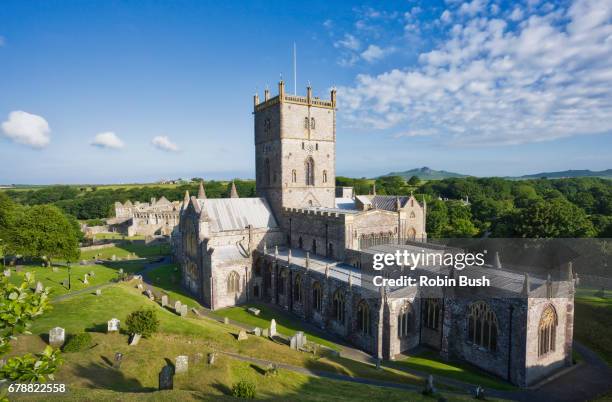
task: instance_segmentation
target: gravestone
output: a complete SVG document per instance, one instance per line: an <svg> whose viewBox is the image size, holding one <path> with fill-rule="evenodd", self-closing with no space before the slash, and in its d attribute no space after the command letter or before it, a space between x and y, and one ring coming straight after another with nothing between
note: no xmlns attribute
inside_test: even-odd
<svg viewBox="0 0 612 402"><path fill-rule="evenodd" d="M306 339L306 335L301 331L300 331L295 334L297 345L297 349L299 349L303 348L307 341Z"/></svg>
<svg viewBox="0 0 612 402"><path fill-rule="evenodd" d="M237 340L240 341L249 339L248 338L248 337L245 330L240 330L238 334Z"/></svg>
<svg viewBox="0 0 612 402"><path fill-rule="evenodd" d="M298 346L297 345L297 336L295 335L290 338L290 348L296 350L297 350Z"/></svg>
<svg viewBox="0 0 612 402"><path fill-rule="evenodd" d="M180 355L176 357L175 362L175 373L180 373L187 372L188 370L188 356L184 355Z"/></svg>
<svg viewBox="0 0 612 402"><path fill-rule="evenodd" d="M141 339L141 335L139 334L133 334L130 338L129 346L134 346L138 344L140 339Z"/></svg>
<svg viewBox="0 0 612 402"><path fill-rule="evenodd" d="M116 261L117 259L116 255L114 253L111 258L112 261Z"/></svg>
<svg viewBox="0 0 612 402"><path fill-rule="evenodd" d="M248 307L248 312L249 312L255 315L255 316L259 316L260 312L260 310L254 307L250 307L249 309Z"/></svg>
<svg viewBox="0 0 612 402"><path fill-rule="evenodd" d="M184 305L181 305L180 312L181 317L186 317L188 313L188 306L186 304L182 304Z"/></svg>
<svg viewBox="0 0 612 402"><path fill-rule="evenodd" d="M173 366L167 365L162 368L159 374L159 385L158 390L173 390L173 383L174 371Z"/></svg>
<svg viewBox="0 0 612 402"><path fill-rule="evenodd" d="M229 319L228 317L224 317L224 324L228 325L230 322L229 323Z"/></svg>
<svg viewBox="0 0 612 402"><path fill-rule="evenodd" d="M88 274L85 274L83 280L83 284L87 285L88 284L89 284L88 278Z"/></svg>
<svg viewBox="0 0 612 402"><path fill-rule="evenodd" d="M36 285L35 292L35 293L39 293L43 292L44 289L42 284L39 280Z"/></svg>
<svg viewBox="0 0 612 402"><path fill-rule="evenodd" d="M145 294L146 292L147 297L151 300L154 300L154 296L151 290L150 289L146 289Z"/></svg>
<svg viewBox="0 0 612 402"><path fill-rule="evenodd" d="M115 355L113 363L113 368L118 369L120 368L122 362L123 354L119 352L118 351Z"/></svg>
<svg viewBox="0 0 612 402"><path fill-rule="evenodd" d="M484 400L486 399L485 393L485 389L479 385L475 388L474 393L474 395L475 399Z"/></svg>
<svg viewBox="0 0 612 402"><path fill-rule="evenodd" d="M138 284L137 287L139 290L143 290L143 285L142 284Z"/></svg>
<svg viewBox="0 0 612 402"><path fill-rule="evenodd" d="M180 314L181 306L181 302L177 300L175 303L174 308L176 313L179 314Z"/></svg>
<svg viewBox="0 0 612 402"><path fill-rule="evenodd" d="M4 276L6 277L10 277L11 275L11 271L10 269L6 269L5 271L4 269Z"/></svg>
<svg viewBox="0 0 612 402"><path fill-rule="evenodd" d="M60 347L64 344L65 338L65 332L64 328L58 327L54 327L56 328L52 328L49 332L49 344L52 346L56 347Z"/></svg>
<svg viewBox="0 0 612 402"><path fill-rule="evenodd" d="M117 318L113 318L107 322L107 332L118 332L119 330L120 324L120 320L116 319Z"/></svg>
<svg viewBox="0 0 612 402"><path fill-rule="evenodd" d="M168 296L166 295L162 295L161 300L161 305L162 307L166 307L168 304Z"/></svg>
<svg viewBox="0 0 612 402"><path fill-rule="evenodd" d="M99 288L97 289L96 290L96 295L99 296L101 295L101 289Z"/></svg>
<svg viewBox="0 0 612 402"><path fill-rule="evenodd" d="M201 315L199 311L194 307L191 308L191 309L194 314L198 316L200 316Z"/></svg>
<svg viewBox="0 0 612 402"><path fill-rule="evenodd" d="M423 392L424 394L429 395L436 393L436 390L434 384L433 375L430 374L427 378L424 391Z"/></svg>
<svg viewBox="0 0 612 402"><path fill-rule="evenodd" d="M214 365L216 360L217 355L216 352L212 352L208 354L208 364L210 365Z"/></svg>
<svg viewBox="0 0 612 402"><path fill-rule="evenodd" d="M258 327L255 327L253 331L254 335L260 337L262 333L262 329Z"/></svg>
<svg viewBox="0 0 612 402"><path fill-rule="evenodd" d="M269 336L272 337L276 336L277 334L276 327L276 323L275 319L272 319L270 325L269 332Z"/></svg>
<svg viewBox="0 0 612 402"><path fill-rule="evenodd" d="M198 364L202 359L203 358L203 354L200 352L199 352L194 355L193 360L194 364Z"/></svg>
<svg viewBox="0 0 612 402"><path fill-rule="evenodd" d="M52 267L52 272L57 273L59 271L58 267Z"/></svg>
<svg viewBox="0 0 612 402"><path fill-rule="evenodd" d="M269 338L269 330L268 328L264 328L262 331L262 336L267 338L268 336Z"/></svg>
<svg viewBox="0 0 612 402"><path fill-rule="evenodd" d="M119 270L119 274L123 274L124 273L123 268L120 268Z"/></svg>

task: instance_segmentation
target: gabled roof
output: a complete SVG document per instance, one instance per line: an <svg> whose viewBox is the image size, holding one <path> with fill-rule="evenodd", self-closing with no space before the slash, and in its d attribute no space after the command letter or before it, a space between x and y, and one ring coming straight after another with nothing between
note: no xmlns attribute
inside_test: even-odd
<svg viewBox="0 0 612 402"><path fill-rule="evenodd" d="M207 216L210 222L210 227L213 232L229 231L234 230L244 230L249 224L254 228L274 228L278 227L271 210L267 202L264 198L223 198L221 199L211 199L197 200L201 209L205 210Z"/></svg>
<svg viewBox="0 0 612 402"><path fill-rule="evenodd" d="M166 198L163 196L154 204L157 205L166 205L170 204L170 201Z"/></svg>

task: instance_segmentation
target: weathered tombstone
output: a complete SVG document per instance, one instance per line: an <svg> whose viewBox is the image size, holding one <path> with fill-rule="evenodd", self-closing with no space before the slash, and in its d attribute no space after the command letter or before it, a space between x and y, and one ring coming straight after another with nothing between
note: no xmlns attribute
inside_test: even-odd
<svg viewBox="0 0 612 402"><path fill-rule="evenodd" d="M167 365L162 368L159 374L159 385L158 390L173 390L173 383L174 371L173 366Z"/></svg>
<svg viewBox="0 0 612 402"><path fill-rule="evenodd" d="M39 280L36 285L35 292L35 293L39 293L43 292L44 289L42 284Z"/></svg>
<svg viewBox="0 0 612 402"><path fill-rule="evenodd" d="M177 300L175 303L174 308L176 313L179 314L180 314L181 304L181 302Z"/></svg>
<svg viewBox="0 0 612 402"><path fill-rule="evenodd" d="M137 287L139 290L143 290L144 289L142 284L139 283L137 286Z"/></svg>
<svg viewBox="0 0 612 402"><path fill-rule="evenodd" d="M113 318L107 322L107 332L118 332L119 330L120 324L120 320L116 319L117 318Z"/></svg>
<svg viewBox="0 0 612 402"><path fill-rule="evenodd" d="M120 268L119 270L119 274L123 274L124 273L123 268Z"/></svg>
<svg viewBox="0 0 612 402"><path fill-rule="evenodd" d="M485 391L484 388L479 385L475 388L474 393L474 395L475 399L484 400L486 399L485 395Z"/></svg>
<svg viewBox="0 0 612 402"><path fill-rule="evenodd" d="M203 358L203 354L200 352L199 352L195 354L193 358L193 362L194 364L198 364L202 359Z"/></svg>
<svg viewBox="0 0 612 402"><path fill-rule="evenodd" d="M134 346L138 344L140 339L141 339L141 335L139 334L133 334L130 338L129 344L130 346Z"/></svg>
<svg viewBox="0 0 612 402"><path fill-rule="evenodd" d="M186 317L188 313L188 306L184 304L182 306L181 304L180 313L181 317Z"/></svg>
<svg viewBox="0 0 612 402"><path fill-rule="evenodd" d="M269 363L266 367L265 372L265 376L276 376L278 373L278 368L276 364L274 363Z"/></svg>
<svg viewBox="0 0 612 402"><path fill-rule="evenodd" d="M58 267L52 267L52 272L57 273L59 271Z"/></svg>
<svg viewBox="0 0 612 402"><path fill-rule="evenodd" d="M162 295L161 300L161 305L162 307L166 307L168 304L168 296L166 295Z"/></svg>
<svg viewBox="0 0 612 402"><path fill-rule="evenodd" d="M117 259L116 255L114 253L111 258L112 261L116 261Z"/></svg>
<svg viewBox="0 0 612 402"><path fill-rule="evenodd" d="M49 332L49 344L54 347L60 347L64 344L65 338L65 332L64 328L58 327L54 327L56 328L52 328Z"/></svg>
<svg viewBox="0 0 612 402"><path fill-rule="evenodd" d="M123 354L119 352L116 352L115 355L113 363L113 368L118 369L120 368L122 361Z"/></svg>
<svg viewBox="0 0 612 402"><path fill-rule="evenodd" d="M436 393L436 390L434 384L433 375L430 374L427 378L425 385L425 388L423 392L426 395L430 395Z"/></svg>
<svg viewBox="0 0 612 402"><path fill-rule="evenodd" d="M89 284L88 277L90 276L87 274L85 274L83 280L83 284Z"/></svg>
<svg viewBox="0 0 612 402"><path fill-rule="evenodd" d="M260 335L261 337L262 329L258 327L257 327L255 327L253 331L254 335L259 337Z"/></svg>
<svg viewBox="0 0 612 402"><path fill-rule="evenodd" d="M230 323L229 320L229 318L228 317L224 317L224 324L226 324L226 325Z"/></svg>
<svg viewBox="0 0 612 402"><path fill-rule="evenodd" d="M200 316L201 315L199 311L194 307L191 308L191 309L193 313L197 316Z"/></svg>
<svg viewBox="0 0 612 402"><path fill-rule="evenodd" d="M268 336L269 338L269 330L268 328L264 328L262 331L262 336L267 338Z"/></svg>
<svg viewBox="0 0 612 402"><path fill-rule="evenodd" d="M214 365L216 360L216 356L217 356L216 352L212 352L208 354L208 364L210 365Z"/></svg>
<svg viewBox="0 0 612 402"><path fill-rule="evenodd" d="M276 328L276 323L275 319L272 319L270 325L269 332L269 336L272 337L276 336L277 333Z"/></svg>
<svg viewBox="0 0 612 402"><path fill-rule="evenodd" d="M175 362L175 373L180 373L187 372L188 370L188 356L184 355L180 355L176 357Z"/></svg>
<svg viewBox="0 0 612 402"><path fill-rule="evenodd" d="M146 289L145 294L146 292L147 297L151 300L154 300L154 296L151 290L150 289Z"/></svg>
<svg viewBox="0 0 612 402"><path fill-rule="evenodd" d="M257 316L259 316L260 312L260 310L254 307L250 307L249 309L248 307L248 312L249 312Z"/></svg>
<svg viewBox="0 0 612 402"><path fill-rule="evenodd" d="M101 295L101 289L99 288L97 289L96 290L96 295L99 296Z"/></svg>
<svg viewBox="0 0 612 402"><path fill-rule="evenodd" d="M248 338L247 334L245 330L240 330L238 334L237 340L240 341L245 340L249 339Z"/></svg>
<svg viewBox="0 0 612 402"><path fill-rule="evenodd" d="M297 350L298 346L297 345L297 336L295 335L290 338L290 348L296 350Z"/></svg>
<svg viewBox="0 0 612 402"><path fill-rule="evenodd" d="M303 348L303 347L306 343L306 337L302 331L298 331L295 335L296 339L297 345L296 345L298 349Z"/></svg>
<svg viewBox="0 0 612 402"><path fill-rule="evenodd" d="M6 269L5 271L4 269L4 276L6 277L10 277L11 275L11 271L10 269Z"/></svg>

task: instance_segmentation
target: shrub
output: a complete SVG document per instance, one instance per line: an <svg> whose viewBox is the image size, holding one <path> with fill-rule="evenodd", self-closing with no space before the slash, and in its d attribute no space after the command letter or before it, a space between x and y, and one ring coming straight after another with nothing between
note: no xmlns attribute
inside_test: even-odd
<svg viewBox="0 0 612 402"><path fill-rule="evenodd" d="M254 399L256 395L256 387L254 383L244 380L242 380L232 386L232 396L241 398Z"/></svg>
<svg viewBox="0 0 612 402"><path fill-rule="evenodd" d="M82 333L76 334L70 337L69 338L63 348L63 352L75 352L82 351L91 346L92 340L91 334L86 332Z"/></svg>
<svg viewBox="0 0 612 402"><path fill-rule="evenodd" d="M157 331L159 324L159 320L157 319L155 311L152 309L140 309L129 314L126 320L126 323L129 333L134 334L139 334L146 338L148 337Z"/></svg>

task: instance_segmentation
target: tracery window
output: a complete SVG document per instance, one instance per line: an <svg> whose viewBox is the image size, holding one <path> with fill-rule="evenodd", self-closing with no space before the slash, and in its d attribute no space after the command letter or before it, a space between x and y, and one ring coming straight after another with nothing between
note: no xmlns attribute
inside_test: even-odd
<svg viewBox="0 0 612 402"><path fill-rule="evenodd" d="M479 301L470 305L467 319L468 321L468 341L469 341L488 350L492 351L496 350L497 343L498 327L495 313L486 302Z"/></svg>
<svg viewBox="0 0 612 402"><path fill-rule="evenodd" d="M294 168L294 170L292 170L292 183L296 183L297 181L297 172Z"/></svg>
<svg viewBox="0 0 612 402"><path fill-rule="evenodd" d="M334 294L333 299L333 303L334 319L338 322L344 324L345 316L345 300L344 295L341 290L337 290Z"/></svg>
<svg viewBox="0 0 612 402"><path fill-rule="evenodd" d="M555 351L556 335L556 329L558 322L556 311L552 305L548 305L542 313L539 324L538 337L538 356L542 356Z"/></svg>
<svg viewBox="0 0 612 402"><path fill-rule="evenodd" d="M228 293L236 293L240 291L240 278L239 274L235 271L232 271L229 275L227 281L227 289Z"/></svg>
<svg viewBox="0 0 612 402"><path fill-rule="evenodd" d="M298 274L295 279L294 285L293 300L297 302L301 302L302 300L302 280L301 275Z"/></svg>
<svg viewBox="0 0 612 402"><path fill-rule="evenodd" d="M412 329L413 311L412 305L408 302L403 306L402 306L399 312L398 317L398 337L402 338L407 337L409 333Z"/></svg>
<svg viewBox="0 0 612 402"><path fill-rule="evenodd" d="M314 161L312 158L308 158L305 163L305 179L306 185L314 185Z"/></svg>
<svg viewBox="0 0 612 402"><path fill-rule="evenodd" d="M370 312L369 307L366 301L362 300L359 304L358 309L358 330L365 335L370 335L371 331Z"/></svg>
<svg viewBox="0 0 612 402"><path fill-rule="evenodd" d="M424 314L424 326L430 329L437 330L439 325L439 320L440 310L439 299L425 299Z"/></svg>
<svg viewBox="0 0 612 402"><path fill-rule="evenodd" d="M320 312L321 312L322 308L322 291L321 286L319 282L315 282L313 286L313 307L315 311Z"/></svg>

